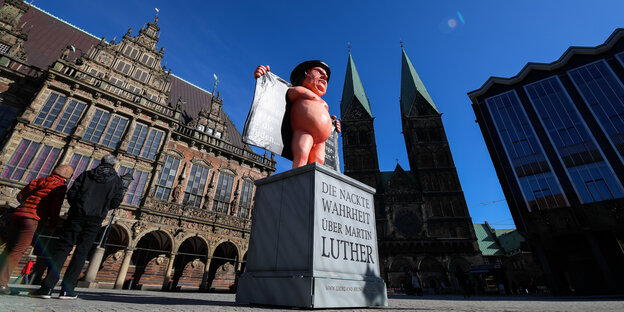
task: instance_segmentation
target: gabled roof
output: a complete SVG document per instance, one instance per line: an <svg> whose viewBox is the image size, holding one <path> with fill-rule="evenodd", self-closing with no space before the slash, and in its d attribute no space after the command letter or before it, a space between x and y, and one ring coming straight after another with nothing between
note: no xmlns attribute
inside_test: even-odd
<svg viewBox="0 0 624 312"><path fill-rule="evenodd" d="M476 102L476 98L481 95L486 93L494 84L508 85L512 85L521 81L530 73L535 70L554 70L562 67L566 65L570 59L577 55L594 55L602 53L611 49L624 35L624 28L619 28L614 31L604 43L595 47L585 47L573 46L569 47L559 59L550 63L528 62L516 76L509 78L491 76L479 89L469 92L468 95L475 104Z"/></svg>
<svg viewBox="0 0 624 312"><path fill-rule="evenodd" d="M435 111L439 113L431 97L425 87L419 76L415 70L404 49L402 48L401 84L401 90L400 101L401 111L403 115L409 115L412 106L419 93Z"/></svg>
<svg viewBox="0 0 624 312"><path fill-rule="evenodd" d="M29 10L21 18L21 23L26 22L24 29L28 34L28 40L23 44L28 57L28 63L43 70L47 68L61 56L62 50L69 45L76 47L76 53L70 53L69 60L74 60L102 40L36 7L31 4ZM174 75L170 75L171 81L170 97L167 101L173 107L180 100L186 104L182 108L181 122L186 123L190 120L196 118L203 107L210 109L212 94ZM241 135L227 115L222 112L227 124L229 143L240 148L251 149L243 143ZM4 1L0 1L0 5L4 5Z"/></svg>
<svg viewBox="0 0 624 312"><path fill-rule="evenodd" d="M490 230L490 227L486 224L473 224L479 247L480 250L484 256L495 256L504 255L504 250L500 247L496 241L494 232Z"/></svg>
<svg viewBox="0 0 624 312"><path fill-rule="evenodd" d="M354 99L357 99L357 101L364 109L370 117L372 117L372 113L368 99L366 95L358 73L354 63L350 51L349 55L344 85L341 103L341 117L345 116L348 111L348 108L354 103Z"/></svg>

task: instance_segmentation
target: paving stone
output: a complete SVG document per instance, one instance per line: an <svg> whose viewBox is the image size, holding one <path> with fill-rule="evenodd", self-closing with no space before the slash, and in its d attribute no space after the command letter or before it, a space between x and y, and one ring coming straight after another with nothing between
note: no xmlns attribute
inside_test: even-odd
<svg viewBox="0 0 624 312"><path fill-rule="evenodd" d="M76 311L94 312L103 311L165 311L169 312L186 311L294 311L300 310L276 307L236 305L234 294L183 292L171 292L124 290L94 289L78 288L78 300L60 300L54 297L59 295L57 288L52 299L37 299L28 297L28 291L37 288L13 285L12 289L20 290L20 295L10 296L0 296L0 311L26 311L30 312L41 311L63 312ZM501 311L510 312L532 311L561 312L609 311L618 312L624 311L624 297L616 298L559 298L539 296L487 296L464 299L460 296L449 295L417 297L396 295L389 298L388 308L370 309L355 309L321 310L346 312L351 311L420 311L433 312L438 311L471 312L476 311L497 312Z"/></svg>

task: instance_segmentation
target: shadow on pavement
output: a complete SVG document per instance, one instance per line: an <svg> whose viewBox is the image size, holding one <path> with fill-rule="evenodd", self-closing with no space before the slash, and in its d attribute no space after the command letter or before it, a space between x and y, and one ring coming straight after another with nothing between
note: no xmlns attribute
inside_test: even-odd
<svg viewBox="0 0 624 312"><path fill-rule="evenodd" d="M106 301L124 303L145 304L168 305L200 305L223 306L238 306L236 303L227 301L219 301L202 299L184 298L149 296L134 294L108 293L106 292L88 293L77 291L79 298L85 300L102 301Z"/></svg>
<svg viewBox="0 0 624 312"><path fill-rule="evenodd" d="M585 301L594 301L598 300L603 301L620 301L624 299L624 295L589 296L573 296L559 297L539 295L529 295L521 296L523 295L516 296L512 295L508 296L472 296L464 299L462 295L437 295L421 296L399 295L388 295L388 299L417 300L429 300L460 301L533 301L556 302Z"/></svg>

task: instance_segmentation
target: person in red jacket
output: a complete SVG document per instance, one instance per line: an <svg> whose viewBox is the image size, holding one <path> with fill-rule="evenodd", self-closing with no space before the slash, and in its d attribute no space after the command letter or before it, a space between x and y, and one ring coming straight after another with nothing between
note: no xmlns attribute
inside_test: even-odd
<svg viewBox="0 0 624 312"><path fill-rule="evenodd" d="M11 294L11 291L7 285L11 274L18 262L30 245L39 222L44 222L47 220L52 231L58 222L60 210L67 190L66 183L69 178L73 175L73 168L68 165L59 165L50 176L39 178L32 181L18 193L17 198L21 205L13 212L9 229L11 236L7 241L4 251L0 256L0 294L5 295Z"/></svg>

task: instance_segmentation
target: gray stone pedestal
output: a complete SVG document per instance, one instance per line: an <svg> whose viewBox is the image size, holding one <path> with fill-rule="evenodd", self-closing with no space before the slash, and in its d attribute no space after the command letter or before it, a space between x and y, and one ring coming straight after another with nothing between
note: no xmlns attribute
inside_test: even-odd
<svg viewBox="0 0 624 312"><path fill-rule="evenodd" d="M387 295L384 281L380 279L373 197L375 190L353 179L315 163L256 181L257 188L246 270L239 279L236 298L237 303L275 305L310 308L365 307L387 305Z"/></svg>

